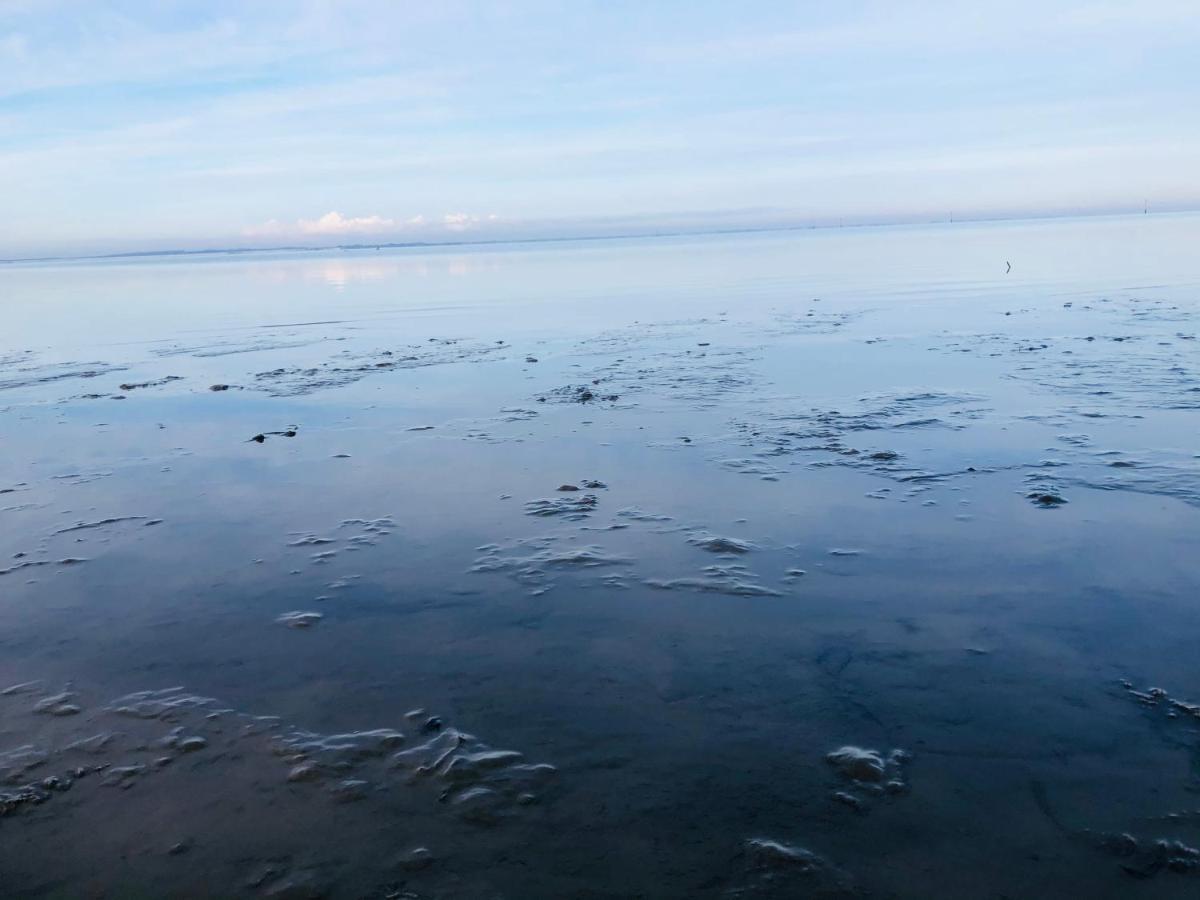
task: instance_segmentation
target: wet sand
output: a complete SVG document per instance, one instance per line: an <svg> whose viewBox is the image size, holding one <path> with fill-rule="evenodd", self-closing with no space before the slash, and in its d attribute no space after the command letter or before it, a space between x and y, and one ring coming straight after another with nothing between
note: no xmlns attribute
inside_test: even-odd
<svg viewBox="0 0 1200 900"><path fill-rule="evenodd" d="M0 268L7 308L0 358L0 873L5 897L1193 897L1200 888L1200 446L1200 275L1193 258L1200 217L1187 215L786 233L416 252L283 254L252 258Z"/></svg>

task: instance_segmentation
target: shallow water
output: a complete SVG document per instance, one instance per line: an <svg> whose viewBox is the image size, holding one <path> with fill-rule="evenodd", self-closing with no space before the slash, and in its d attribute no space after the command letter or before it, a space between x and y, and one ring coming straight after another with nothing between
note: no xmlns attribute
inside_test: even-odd
<svg viewBox="0 0 1200 900"><path fill-rule="evenodd" d="M1196 896L1200 881L1200 611L1200 493L1197 215L1184 215L400 251L0 267L0 869L5 897L417 897Z"/></svg>

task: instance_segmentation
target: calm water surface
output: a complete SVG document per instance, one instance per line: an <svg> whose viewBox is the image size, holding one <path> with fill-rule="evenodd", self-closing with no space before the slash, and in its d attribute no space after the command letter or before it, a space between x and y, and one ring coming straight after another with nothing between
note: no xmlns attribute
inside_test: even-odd
<svg viewBox="0 0 1200 900"><path fill-rule="evenodd" d="M1196 897L1200 886L1200 524L1199 216L1181 215L449 249L3 266L0 276L0 893L7 897Z"/></svg>

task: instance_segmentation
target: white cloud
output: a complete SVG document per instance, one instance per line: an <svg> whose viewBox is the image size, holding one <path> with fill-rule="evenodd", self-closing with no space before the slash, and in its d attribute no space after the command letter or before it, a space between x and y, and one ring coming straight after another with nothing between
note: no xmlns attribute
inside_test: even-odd
<svg viewBox="0 0 1200 900"><path fill-rule="evenodd" d="M294 237L398 234L451 232L458 233L476 229L483 224L499 221L495 214L482 215L462 212L448 213L431 219L420 213L402 221L376 214L367 216L348 217L336 211L331 211L315 219L300 219L290 223L272 219L264 223L243 229L243 235L249 237Z"/></svg>
<svg viewBox="0 0 1200 900"><path fill-rule="evenodd" d="M476 229L480 224L497 220L497 216L493 214L485 216L459 212L445 214L442 218L442 225L447 231L460 232Z"/></svg>
<svg viewBox="0 0 1200 900"><path fill-rule="evenodd" d="M297 222L298 229L302 234L320 235L360 234L373 233L393 229L396 225L395 220L377 215L361 217L346 217L335 211L332 211L315 220L306 220L302 219Z"/></svg>
<svg viewBox="0 0 1200 900"><path fill-rule="evenodd" d="M377 233L396 229L397 225L396 220L378 215L355 217L347 217L336 211L331 211L315 219L300 219L292 223L285 223L273 218L260 225L243 228L243 235L256 237L264 236L305 235L312 236L366 234Z"/></svg>

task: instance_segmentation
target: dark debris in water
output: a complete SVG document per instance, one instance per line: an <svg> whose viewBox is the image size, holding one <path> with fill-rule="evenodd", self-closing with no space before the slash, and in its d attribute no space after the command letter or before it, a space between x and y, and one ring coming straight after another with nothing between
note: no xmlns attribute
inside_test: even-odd
<svg viewBox="0 0 1200 900"><path fill-rule="evenodd" d="M1026 496L1033 504L1042 508L1052 508L1066 504L1068 501L1058 493L1039 491L1028 492Z"/></svg>
<svg viewBox="0 0 1200 900"><path fill-rule="evenodd" d="M119 389L126 392L134 390L160 386L184 379L180 376L166 376L162 378L149 380L140 382L124 383L119 386Z"/></svg>
<svg viewBox="0 0 1200 900"><path fill-rule="evenodd" d="M251 437L246 442L264 443L268 437L279 436L291 438L296 436L298 432L298 428L294 426L283 430L262 432Z"/></svg>
<svg viewBox="0 0 1200 900"><path fill-rule="evenodd" d="M583 404L594 402L614 402L620 399L618 394L600 391L596 384L590 385L567 386L555 389L536 398L538 402L578 403Z"/></svg>

